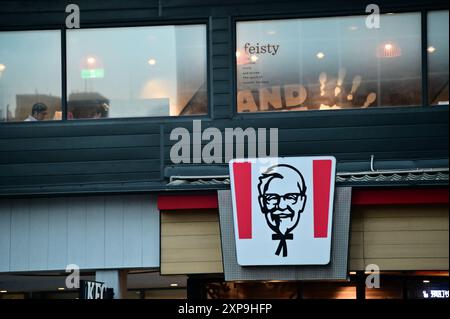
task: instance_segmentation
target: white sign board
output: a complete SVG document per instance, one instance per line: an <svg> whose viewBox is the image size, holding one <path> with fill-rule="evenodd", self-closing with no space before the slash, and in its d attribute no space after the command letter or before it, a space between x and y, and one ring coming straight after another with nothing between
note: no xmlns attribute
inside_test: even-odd
<svg viewBox="0 0 450 319"><path fill-rule="evenodd" d="M229 164L231 183L235 237L236 241L237 263L242 266L259 265L327 265L330 261L333 208L336 162L335 157L321 157L264 158L254 159L233 159Z"/></svg>

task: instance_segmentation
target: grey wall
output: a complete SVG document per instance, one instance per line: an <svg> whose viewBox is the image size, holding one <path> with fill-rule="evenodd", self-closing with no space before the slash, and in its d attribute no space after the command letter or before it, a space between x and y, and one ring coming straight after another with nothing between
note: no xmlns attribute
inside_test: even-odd
<svg viewBox="0 0 450 319"><path fill-rule="evenodd" d="M68 264L77 264L82 269L134 268L145 267L159 267L159 212L156 206L156 197L151 195L128 195L123 196L62 197L7 200L0 200L0 272L59 270L64 270Z"/></svg>

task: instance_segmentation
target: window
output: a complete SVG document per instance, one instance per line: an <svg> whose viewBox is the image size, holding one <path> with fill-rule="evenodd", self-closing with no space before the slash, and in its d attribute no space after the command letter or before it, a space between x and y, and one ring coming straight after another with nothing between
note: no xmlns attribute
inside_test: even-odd
<svg viewBox="0 0 450 319"><path fill-rule="evenodd" d="M61 52L60 31L25 31L17 32L0 32L0 121L22 121L55 120L61 119Z"/></svg>
<svg viewBox="0 0 450 319"><path fill-rule="evenodd" d="M366 16L237 22L237 104L238 112L249 112L369 108L387 106L412 106L421 104L421 13L383 14L380 20L380 28L366 28Z"/></svg>
<svg viewBox="0 0 450 319"><path fill-rule="evenodd" d="M139 117L193 115L207 114L206 37L206 25L186 25L184 26L170 26L69 30L67 34L67 53L68 119Z"/></svg>
<svg viewBox="0 0 450 319"><path fill-rule="evenodd" d="M449 104L449 11L437 11L428 13L428 64L429 72L428 76L429 82L429 104L434 105Z"/></svg>

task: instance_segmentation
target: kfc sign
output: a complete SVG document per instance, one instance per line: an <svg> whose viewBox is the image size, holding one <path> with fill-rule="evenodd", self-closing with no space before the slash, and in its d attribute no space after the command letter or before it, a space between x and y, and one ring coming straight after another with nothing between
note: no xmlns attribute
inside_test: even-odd
<svg viewBox="0 0 450 319"><path fill-rule="evenodd" d="M237 258L238 264L242 266L259 265L327 265L330 261L336 159L332 157L293 157L291 158L238 159L230 161L229 165L230 171Z"/></svg>
<svg viewBox="0 0 450 319"><path fill-rule="evenodd" d="M80 299L113 299L114 295L114 293L113 288L108 288L105 284L101 282L80 280Z"/></svg>

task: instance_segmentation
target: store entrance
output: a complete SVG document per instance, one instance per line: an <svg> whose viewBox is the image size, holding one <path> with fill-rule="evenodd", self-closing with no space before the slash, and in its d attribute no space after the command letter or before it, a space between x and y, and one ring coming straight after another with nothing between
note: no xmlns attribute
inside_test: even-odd
<svg viewBox="0 0 450 319"><path fill-rule="evenodd" d="M448 271L407 271L403 272L383 272L380 276L380 288L367 288L365 282L367 276L362 272L353 272L349 275L350 279L348 282L326 282L276 281L250 281L228 282L218 279L209 279L192 277L188 278L188 298L198 299L201 297L205 299L428 299L449 298L449 282Z"/></svg>

